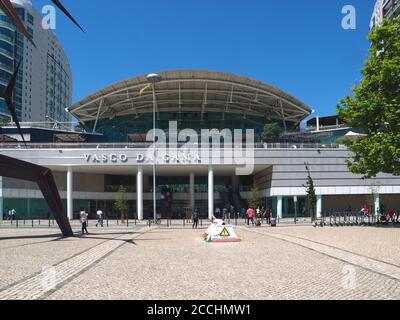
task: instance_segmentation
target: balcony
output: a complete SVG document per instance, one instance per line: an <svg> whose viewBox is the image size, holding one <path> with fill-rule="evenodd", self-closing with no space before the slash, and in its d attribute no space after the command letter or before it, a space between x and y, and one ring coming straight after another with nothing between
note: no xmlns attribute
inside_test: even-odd
<svg viewBox="0 0 400 320"><path fill-rule="evenodd" d="M384 17L390 19L400 15L400 1L398 0L389 0L384 6Z"/></svg>

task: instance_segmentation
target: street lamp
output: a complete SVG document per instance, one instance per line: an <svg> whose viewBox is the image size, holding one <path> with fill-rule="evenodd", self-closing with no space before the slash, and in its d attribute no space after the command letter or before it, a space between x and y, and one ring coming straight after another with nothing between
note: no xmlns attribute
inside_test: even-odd
<svg viewBox="0 0 400 320"><path fill-rule="evenodd" d="M156 117L157 101L155 87L156 83L160 82L161 80L161 76L157 74L150 74L147 76L147 80L151 85L152 83L153 105L153 204L154 220L154 224L158 223L157 222L157 208L156 199L157 195L156 184L156 145L155 147L156 141Z"/></svg>

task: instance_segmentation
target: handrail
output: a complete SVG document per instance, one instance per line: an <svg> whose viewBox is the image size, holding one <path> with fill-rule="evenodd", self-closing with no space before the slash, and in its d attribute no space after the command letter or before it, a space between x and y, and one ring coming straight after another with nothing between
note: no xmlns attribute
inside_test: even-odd
<svg viewBox="0 0 400 320"><path fill-rule="evenodd" d="M61 149L112 149L146 149L152 147L152 143L44 143L40 144L34 143L27 143L27 148L21 143L17 143L14 142L10 143L0 143L0 150L22 150ZM254 143L254 149L326 149L347 149L346 146L337 144L309 143L267 143L269 144ZM192 148L202 148L200 144L199 145L195 144ZM249 148L253 147L243 144L243 149ZM178 144L178 148L182 147L185 144ZM224 145L222 144L220 149L225 149ZM165 149L164 147L159 149Z"/></svg>

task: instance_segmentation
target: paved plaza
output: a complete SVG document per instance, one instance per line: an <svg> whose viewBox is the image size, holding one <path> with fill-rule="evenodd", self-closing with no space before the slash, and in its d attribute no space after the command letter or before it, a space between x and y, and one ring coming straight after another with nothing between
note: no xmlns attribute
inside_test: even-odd
<svg viewBox="0 0 400 320"><path fill-rule="evenodd" d="M0 227L0 299L93 299L97 300L118 299L179 299L234 300L289 299L400 299L400 252L399 248L400 228L353 227L333 228L314 228L306 225L296 226L285 225L277 228L249 228L243 225L236 228L242 242L229 244L207 244L202 239L203 229L193 230L188 227L149 227L144 224L125 227L117 226L101 229L90 228L91 235L62 240L57 229Z"/></svg>

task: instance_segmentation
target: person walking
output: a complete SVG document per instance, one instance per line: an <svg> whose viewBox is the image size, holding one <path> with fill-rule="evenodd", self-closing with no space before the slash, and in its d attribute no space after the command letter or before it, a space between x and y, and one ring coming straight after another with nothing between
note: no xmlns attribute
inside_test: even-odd
<svg viewBox="0 0 400 320"><path fill-rule="evenodd" d="M255 209L249 208L247 211L247 225L250 226L250 221L251 221L253 226L255 225L254 220L254 218L256 214L254 210Z"/></svg>
<svg viewBox="0 0 400 320"><path fill-rule="evenodd" d="M13 208L14 209L10 210L10 220L12 223L15 219L16 215L16 210Z"/></svg>
<svg viewBox="0 0 400 320"><path fill-rule="evenodd" d="M87 228L87 221L88 215L84 209L82 208L81 207L80 216L80 221L82 225L82 236L86 231L86 234L89 234Z"/></svg>
<svg viewBox="0 0 400 320"><path fill-rule="evenodd" d="M103 222L104 218L103 216L103 212L99 209L97 212L97 219L96 228L97 228L99 224L102 228L104 227Z"/></svg>
<svg viewBox="0 0 400 320"><path fill-rule="evenodd" d="M195 209L192 215L193 225L192 224L192 229L198 229L199 217L200 217L199 210L197 209Z"/></svg>

